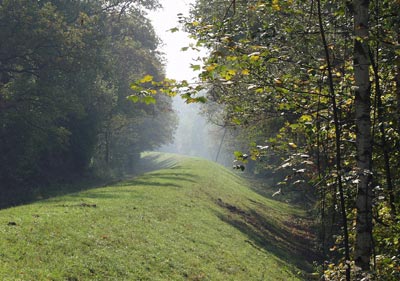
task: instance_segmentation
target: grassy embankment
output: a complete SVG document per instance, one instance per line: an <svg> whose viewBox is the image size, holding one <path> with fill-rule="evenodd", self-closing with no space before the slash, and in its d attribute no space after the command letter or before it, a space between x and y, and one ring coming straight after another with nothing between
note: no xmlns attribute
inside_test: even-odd
<svg viewBox="0 0 400 281"><path fill-rule="evenodd" d="M305 223L305 212L288 205L264 197L253 191L243 179L218 165L204 160L152 153L147 155L144 170L158 165L164 168L109 186L91 189L0 211L0 280L297 280L302 280L299 268L308 268L307 258L313 257L306 240L310 235L306 228L298 228Z"/></svg>

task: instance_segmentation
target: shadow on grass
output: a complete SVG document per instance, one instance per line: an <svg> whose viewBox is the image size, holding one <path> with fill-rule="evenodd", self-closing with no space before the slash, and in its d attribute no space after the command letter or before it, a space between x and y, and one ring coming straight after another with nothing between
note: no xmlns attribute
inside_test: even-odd
<svg viewBox="0 0 400 281"><path fill-rule="evenodd" d="M129 181L126 181L123 183L117 185L117 187L132 186L140 186L159 187L174 187L178 188L182 187L182 186L175 183L163 183L155 181L137 180L133 180Z"/></svg>
<svg viewBox="0 0 400 281"><path fill-rule="evenodd" d="M134 173L135 174L141 174L161 169L170 168L172 168L176 166L178 162L177 163L176 155L175 157L171 155L170 157L166 156L168 154L156 153L147 153L142 156L140 161L140 165L135 168Z"/></svg>
<svg viewBox="0 0 400 281"><path fill-rule="evenodd" d="M0 209L10 208L15 206L27 204L42 200L61 196L112 185L121 186L139 185L150 186L179 187L184 186L175 182L192 182L195 175L185 174L176 175L169 173L155 173L152 175L145 175L139 179L136 179L138 176L149 172L167 168L173 169L177 166L180 156L174 155L168 155L160 153L147 153L138 162L135 169L132 173L114 179L89 176L72 179L68 182L55 183L49 184L43 184L35 188L27 188L15 190L11 188L0 191ZM104 194L103 197L111 197L115 195ZM176 181L171 183L163 182L167 180ZM100 193L92 196L101 197ZM161 177L160 180L155 180L156 177ZM129 180L125 183L117 184L127 180Z"/></svg>
<svg viewBox="0 0 400 281"><path fill-rule="evenodd" d="M121 194L121 195L114 192L102 192L97 191L93 192L88 192L83 194L79 193L72 194L72 197L77 197L82 199L116 199L120 198L125 195L123 194Z"/></svg>
<svg viewBox="0 0 400 281"><path fill-rule="evenodd" d="M135 177L130 180L126 180L116 185L117 186L133 186L137 185L148 186L153 186L176 187L183 187L185 183L196 183L198 176L190 172L182 172L183 168L179 167L179 172L173 170L176 166L171 166L168 170L164 171L155 172L151 172L140 176L140 178Z"/></svg>
<svg viewBox="0 0 400 281"><path fill-rule="evenodd" d="M313 249L311 234L305 229L299 232L297 226L291 223L284 223L280 225L269 220L253 209L245 211L237 207L224 202L218 198L217 204L228 212L217 213L217 215L222 221L234 227L246 235L248 238L247 242L259 250L265 250L275 255L279 258L291 264L293 264L303 271L309 272L313 272L312 262L320 259L319 255ZM297 218L293 217L294 221Z"/></svg>

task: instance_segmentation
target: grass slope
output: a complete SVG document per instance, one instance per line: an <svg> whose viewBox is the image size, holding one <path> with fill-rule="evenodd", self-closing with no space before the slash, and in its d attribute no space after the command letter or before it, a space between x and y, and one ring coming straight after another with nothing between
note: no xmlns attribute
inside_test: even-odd
<svg viewBox="0 0 400 281"><path fill-rule="evenodd" d="M310 233L293 227L294 220L304 220L304 212L285 204L268 199L256 193L239 177L216 164L200 159L153 153L147 155L144 170L150 169L152 165L169 168L154 171L111 186L92 189L0 211L0 280L295 280L301 280L298 269L294 264L306 268L303 256L308 250L304 238Z"/></svg>

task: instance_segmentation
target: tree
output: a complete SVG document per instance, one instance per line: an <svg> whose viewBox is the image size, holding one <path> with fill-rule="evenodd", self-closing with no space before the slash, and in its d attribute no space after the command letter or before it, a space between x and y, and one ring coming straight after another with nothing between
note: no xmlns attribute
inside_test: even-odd
<svg viewBox="0 0 400 281"><path fill-rule="evenodd" d="M318 205L320 214L323 258L332 262L330 268L324 268L326 278L339 278L344 271L347 280L368 275L374 260L375 274L394 279L391 269L398 265L397 259L389 259L387 252L395 254L388 244L399 245L398 236L393 231L399 227L396 211L398 204L398 180L394 175L400 171L397 160L399 139L398 128L398 66L389 62L398 61L398 10L396 1L314 1L310 4L303 1L231 1L198 1L190 17L181 19L186 29L198 39L198 44L209 48L209 54L204 60L204 66L193 65L193 69L200 70L199 84L154 82L148 92L137 83L134 88L145 96L161 86L167 94L174 87L188 91L182 96L190 102L195 101L200 90L207 89L207 98L214 104L220 105L223 111L220 123L239 128L243 134L238 144L245 139L250 143L247 154L236 152L237 160L258 159L265 170L280 172L275 180L276 184L286 185L288 190L300 185L319 195ZM378 246L373 248L373 234ZM266 130L268 124L276 125ZM347 229L347 225L356 227Z"/></svg>
<svg viewBox="0 0 400 281"><path fill-rule="evenodd" d="M171 139L176 120L170 106L170 98L160 97L158 105L134 105L125 98L130 94L130 82L145 73L151 73L160 78L164 76L160 55L156 52L159 41L152 29L150 21L145 17L145 10L159 7L158 1L148 0L88 1L36 1L18 0L14 1L1 1L0 6L0 74L0 179L2 183L0 191L10 196L2 196L2 200L10 201L29 196L31 190L40 185L82 177L95 167L101 167L96 162L99 153L113 159L116 168L124 169L128 166L133 166L134 158L145 149L151 149ZM159 131L157 135L149 133L153 127ZM108 153L103 152L104 142L108 147Z"/></svg>
<svg viewBox="0 0 400 281"><path fill-rule="evenodd" d="M357 233L355 247L355 258L356 264L364 270L369 270L372 251L372 147L371 124L371 89L369 69L370 66L369 53L367 42L369 35L369 1L361 1L353 0L354 18L354 33L355 37L354 50L354 67L355 89L355 106L356 130L357 163L359 182L357 199L356 203L357 209L357 220L356 229Z"/></svg>

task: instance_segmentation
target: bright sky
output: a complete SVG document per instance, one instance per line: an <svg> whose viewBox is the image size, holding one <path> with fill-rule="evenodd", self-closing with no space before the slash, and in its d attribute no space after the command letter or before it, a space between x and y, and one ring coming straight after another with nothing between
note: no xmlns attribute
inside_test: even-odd
<svg viewBox="0 0 400 281"><path fill-rule="evenodd" d="M190 7L195 1L193 0L159 0L164 9L148 14L153 23L155 29L158 35L162 40L164 44L161 50L165 53L166 63L166 74L168 78L172 78L178 80L192 80L197 74L193 72L189 65L192 63L196 64L193 59L198 57L200 53L189 50L184 52L180 49L189 45L190 41L187 34L181 31L173 33L169 31L172 28L179 26L177 14L181 13L184 15L188 15Z"/></svg>

